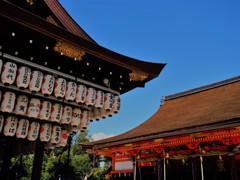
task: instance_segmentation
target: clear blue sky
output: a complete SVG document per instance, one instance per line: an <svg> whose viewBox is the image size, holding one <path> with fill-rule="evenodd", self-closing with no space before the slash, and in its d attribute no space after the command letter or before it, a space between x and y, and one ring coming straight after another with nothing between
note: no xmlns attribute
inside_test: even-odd
<svg viewBox="0 0 240 180"><path fill-rule="evenodd" d="M135 127L149 118L159 108L161 97L175 93L205 85L236 76L240 75L240 0L60 0L61 3L77 23L100 45L114 51L140 60L163 63L167 63L167 65L159 77L146 84L145 88L138 88L121 96L122 102L121 112L111 118L91 123L89 129L91 134L102 132L116 135L127 131Z"/></svg>

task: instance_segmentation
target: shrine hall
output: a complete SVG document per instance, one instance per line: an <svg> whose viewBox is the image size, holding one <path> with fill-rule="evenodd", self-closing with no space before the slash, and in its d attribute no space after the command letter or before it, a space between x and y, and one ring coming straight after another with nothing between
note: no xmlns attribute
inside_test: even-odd
<svg viewBox="0 0 240 180"><path fill-rule="evenodd" d="M1 24L0 33L0 160L2 165L0 169L0 179L8 179L11 162L11 158L28 154L34 154L34 159L31 180L40 180L41 174L44 151L51 151L59 147L66 147L70 151L72 138L76 133L86 130L90 123L95 123L103 119L112 117L120 111L121 101L121 95L139 87L143 88L146 83L158 77L166 64L162 63L154 63L132 58L118 53L101 46L86 33L73 19L67 12L58 0L0 0L0 20Z"/></svg>
<svg viewBox="0 0 240 180"><path fill-rule="evenodd" d="M100 155L112 157L112 170L106 173L106 177L113 180L182 180L236 180L240 179L240 84L240 76L232 78L172 95L169 95L162 98L160 106L156 113L143 123L137 127L127 132L117 136L89 143L83 144L84 148L88 151Z"/></svg>

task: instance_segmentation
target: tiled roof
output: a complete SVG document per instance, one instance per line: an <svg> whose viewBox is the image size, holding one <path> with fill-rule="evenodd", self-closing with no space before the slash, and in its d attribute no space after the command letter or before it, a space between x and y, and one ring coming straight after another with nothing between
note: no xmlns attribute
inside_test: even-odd
<svg viewBox="0 0 240 180"><path fill-rule="evenodd" d="M193 129L196 131L200 131L202 127L210 126L213 127L217 127L217 124L224 123L228 123L234 120L240 118L240 76L223 81L187 91L169 96L166 96L163 103L155 114L146 121L137 127L123 134L110 138L98 141L92 142L91 145L95 145L99 147L107 147L111 145L115 145L129 143L149 139L167 136L173 132L179 134L189 132Z"/></svg>

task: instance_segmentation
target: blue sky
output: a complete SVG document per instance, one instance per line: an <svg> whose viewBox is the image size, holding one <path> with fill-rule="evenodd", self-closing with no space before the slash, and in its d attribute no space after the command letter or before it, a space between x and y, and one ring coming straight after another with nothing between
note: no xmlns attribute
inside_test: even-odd
<svg viewBox="0 0 240 180"><path fill-rule="evenodd" d="M59 0L64 7L78 24L100 45L109 49L127 56L146 61L164 63L168 63L162 72L159 77L146 84L145 88L138 88L121 96L122 104L120 113L110 118L96 122L91 123L89 129L91 134L102 132L106 134L112 134L117 135L132 129L146 120L156 112L160 104L161 97L212 83L236 76L240 75L240 0L129 0Z"/></svg>

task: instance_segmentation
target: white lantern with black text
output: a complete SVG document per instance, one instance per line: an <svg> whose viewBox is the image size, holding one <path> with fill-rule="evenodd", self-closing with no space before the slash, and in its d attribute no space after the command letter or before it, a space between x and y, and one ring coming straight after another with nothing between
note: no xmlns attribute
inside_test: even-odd
<svg viewBox="0 0 240 180"><path fill-rule="evenodd" d="M64 97L66 92L66 80L62 78L57 78L54 84L54 93L55 97L59 98L60 99Z"/></svg>
<svg viewBox="0 0 240 180"><path fill-rule="evenodd" d="M47 123L43 123L40 127L40 141L44 142L48 142L50 140L51 136L51 128L52 130L51 124Z"/></svg>
<svg viewBox="0 0 240 180"><path fill-rule="evenodd" d="M72 117L71 124L73 127L77 127L80 123L81 117L81 109L79 108L74 108L72 113Z"/></svg>
<svg viewBox="0 0 240 180"><path fill-rule="evenodd" d="M100 113L101 109L94 108L93 111L94 117L97 121L101 119L101 111Z"/></svg>
<svg viewBox="0 0 240 180"><path fill-rule="evenodd" d="M46 143L45 148L45 149L50 150L56 149L55 148L55 144L52 144L50 141Z"/></svg>
<svg viewBox="0 0 240 180"><path fill-rule="evenodd" d="M61 133L60 140L58 144L56 145L62 147L63 147L67 145L68 137L68 135L67 130L62 130Z"/></svg>
<svg viewBox="0 0 240 180"><path fill-rule="evenodd" d="M105 119L107 116L108 118L108 116L107 112L105 108L101 108L103 109L100 109L101 118Z"/></svg>
<svg viewBox="0 0 240 180"><path fill-rule="evenodd" d="M105 93L104 102L104 106L103 106L106 111L110 111L112 109L113 103L113 97L112 93Z"/></svg>
<svg viewBox="0 0 240 180"><path fill-rule="evenodd" d="M44 76L43 79L41 91L44 95L50 95L53 91L54 87L54 83L55 79L53 75L48 74Z"/></svg>
<svg viewBox="0 0 240 180"><path fill-rule="evenodd" d="M116 95L113 97L113 103L112 110L114 113L118 113L120 109L120 104L121 100L120 102L120 96Z"/></svg>
<svg viewBox="0 0 240 180"><path fill-rule="evenodd" d="M49 120L50 118L52 105L51 102L47 101L43 101L40 106L39 119L44 120Z"/></svg>
<svg viewBox="0 0 240 180"><path fill-rule="evenodd" d="M67 86L66 90L65 99L68 101L72 101L76 98L77 84L75 82L69 81L68 83L67 81Z"/></svg>
<svg viewBox="0 0 240 180"><path fill-rule="evenodd" d="M93 106L94 106L96 99L96 90L95 89L90 87L91 88L87 88L87 95L86 99L85 104L90 107Z"/></svg>
<svg viewBox="0 0 240 180"><path fill-rule="evenodd" d="M42 84L43 76L42 72L38 71L32 71L30 79L29 87L30 91L32 91L34 93L40 91Z"/></svg>
<svg viewBox="0 0 240 180"><path fill-rule="evenodd" d="M14 83L16 77L17 69L17 65L14 63L10 62L6 62L3 66L2 70L1 79L2 83L5 85L9 85Z"/></svg>
<svg viewBox="0 0 240 180"><path fill-rule="evenodd" d="M28 105L28 97L24 95L20 95L17 97L17 101L14 109L14 113L20 115L25 115L27 111Z"/></svg>
<svg viewBox="0 0 240 180"><path fill-rule="evenodd" d="M11 113L13 111L15 103L16 96L15 93L11 92L5 92L2 98L1 107L1 111L3 112L7 112Z"/></svg>
<svg viewBox="0 0 240 180"><path fill-rule="evenodd" d="M89 111L85 110L84 110L81 115L81 119L80 128L83 129L87 129L88 126L90 122L90 116Z"/></svg>
<svg viewBox="0 0 240 180"><path fill-rule="evenodd" d="M7 136L14 136L16 132L17 126L17 122L18 122L16 117L10 116L6 119L5 118L4 125L4 135Z"/></svg>
<svg viewBox="0 0 240 180"><path fill-rule="evenodd" d="M61 120L61 124L69 124L71 122L72 118L72 107L68 106L64 106L63 111L62 117Z"/></svg>
<svg viewBox="0 0 240 180"><path fill-rule="evenodd" d="M54 126L53 125L52 130L50 141L52 144L58 144L60 140L61 136L61 127L59 126Z"/></svg>
<svg viewBox="0 0 240 180"><path fill-rule="evenodd" d="M79 104L84 104L86 100L87 93L87 89L85 85L78 85L77 90L76 97L75 101Z"/></svg>
<svg viewBox="0 0 240 180"><path fill-rule="evenodd" d="M29 141L35 141L38 137L40 127L40 123L36 122L31 122L29 128L27 138Z"/></svg>
<svg viewBox="0 0 240 180"><path fill-rule="evenodd" d="M95 118L94 115L94 111L93 113L94 109L93 108L89 110L90 123L91 121L92 123Z"/></svg>
<svg viewBox="0 0 240 180"><path fill-rule="evenodd" d="M1 134L4 124L4 118L1 114L0 116L0 132Z"/></svg>
<svg viewBox="0 0 240 180"><path fill-rule="evenodd" d="M23 66L18 69L16 82L17 86L21 89L27 88L30 82L31 73L31 69L25 66Z"/></svg>
<svg viewBox="0 0 240 180"><path fill-rule="evenodd" d="M36 98L31 98L31 100L30 100L27 112L27 116L31 118L37 118L39 114L40 110L40 100Z"/></svg>
<svg viewBox="0 0 240 180"><path fill-rule="evenodd" d="M50 119L52 120L50 121L56 122L60 122L60 121L62 117L62 113L63 109L61 104L57 103L55 103L52 107Z"/></svg>
<svg viewBox="0 0 240 180"><path fill-rule="evenodd" d="M22 139L26 138L27 134L28 134L29 122L27 119L20 119L18 122L17 130L16 133L16 137L18 138L22 138Z"/></svg>
<svg viewBox="0 0 240 180"><path fill-rule="evenodd" d="M103 107L104 103L104 95L103 91L98 90L96 93L96 101L94 106L99 109L101 109Z"/></svg>
<svg viewBox="0 0 240 180"><path fill-rule="evenodd" d="M0 60L0 75L2 71L2 67L3 63L1 59Z"/></svg>

